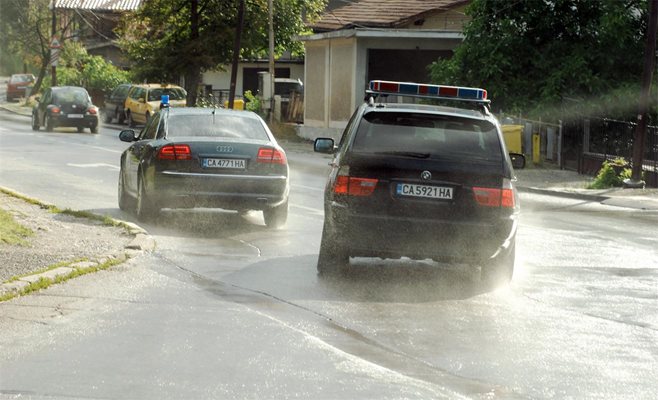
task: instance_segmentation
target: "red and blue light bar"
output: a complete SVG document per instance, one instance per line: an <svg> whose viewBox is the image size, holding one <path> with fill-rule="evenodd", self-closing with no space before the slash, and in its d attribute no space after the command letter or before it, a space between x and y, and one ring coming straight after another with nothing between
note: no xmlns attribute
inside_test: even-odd
<svg viewBox="0 0 658 400"><path fill-rule="evenodd" d="M483 102L488 102L487 97L487 93L486 89L462 87L413 83L409 82L401 82L374 80L369 82L369 92L375 94L385 94L407 96L435 98L461 100Z"/></svg>

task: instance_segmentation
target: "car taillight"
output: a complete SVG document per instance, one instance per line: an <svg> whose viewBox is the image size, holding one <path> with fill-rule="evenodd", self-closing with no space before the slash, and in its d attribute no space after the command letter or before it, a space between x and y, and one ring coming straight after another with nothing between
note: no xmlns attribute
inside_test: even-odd
<svg viewBox="0 0 658 400"><path fill-rule="evenodd" d="M285 153L277 149L267 147L263 147L258 150L257 157L257 162L262 163L276 164L280 164L285 165L287 161Z"/></svg>
<svg viewBox="0 0 658 400"><path fill-rule="evenodd" d="M52 107L51 109L51 113L55 114L59 114L61 111L62 110L58 107Z"/></svg>
<svg viewBox="0 0 658 400"><path fill-rule="evenodd" d="M504 179L503 186L502 188L473 187L474 196L477 203L482 206L491 207L514 208L516 205L515 193L511 183L508 179Z"/></svg>
<svg viewBox="0 0 658 400"><path fill-rule="evenodd" d="M93 115L97 114L97 110L96 107L89 107L87 111L88 111L88 113Z"/></svg>
<svg viewBox="0 0 658 400"><path fill-rule="evenodd" d="M191 160L191 150L189 145L183 144L170 144L164 146L159 150L158 155L158 159L165 160Z"/></svg>
<svg viewBox="0 0 658 400"><path fill-rule="evenodd" d="M349 176L349 167L343 166L339 171L338 175L334 184L333 189L334 193L352 196L368 196L373 193L378 183L378 179Z"/></svg>

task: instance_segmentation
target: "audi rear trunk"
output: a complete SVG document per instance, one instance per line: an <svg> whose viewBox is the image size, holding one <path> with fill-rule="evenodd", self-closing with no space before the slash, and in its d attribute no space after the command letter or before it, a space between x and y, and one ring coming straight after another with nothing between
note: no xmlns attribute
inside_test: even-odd
<svg viewBox="0 0 658 400"><path fill-rule="evenodd" d="M158 200L164 208L189 207L208 207L238 210L260 210L278 205L285 201L289 190L288 179L288 167L283 154L283 161L276 157L278 151L283 150L269 141L248 139L234 140L223 138L214 139L193 137L177 137L175 141L168 141L158 150L160 159L154 171L154 185L162 196ZM162 156L163 151L169 148L183 149L185 154L168 155ZM231 149L230 153L220 152L221 149Z"/></svg>

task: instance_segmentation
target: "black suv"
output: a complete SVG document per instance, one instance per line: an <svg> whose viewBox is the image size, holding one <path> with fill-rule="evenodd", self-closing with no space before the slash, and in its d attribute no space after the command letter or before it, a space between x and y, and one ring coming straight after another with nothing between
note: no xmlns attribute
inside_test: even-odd
<svg viewBox="0 0 658 400"><path fill-rule="evenodd" d="M336 153L325 191L325 218L317 268L321 275L345 270L349 265L349 256L364 257L431 259L441 262L481 266L482 280L493 283L510 281L513 273L519 202L515 188L513 167L522 168L526 162L522 154L508 154L499 124L488 108L485 90L479 89L380 81L371 81L366 102L355 111L344 131L338 147L331 138L316 138L314 145L315 152ZM449 107L417 104L379 103L374 100L390 95L430 98L438 100L459 100Z"/></svg>

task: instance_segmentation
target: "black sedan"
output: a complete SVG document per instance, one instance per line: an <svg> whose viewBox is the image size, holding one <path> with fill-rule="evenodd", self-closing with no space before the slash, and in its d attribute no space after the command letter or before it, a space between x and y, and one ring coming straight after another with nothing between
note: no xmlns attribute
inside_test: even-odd
<svg viewBox="0 0 658 400"><path fill-rule="evenodd" d="M134 209L139 220L147 220L156 217L162 208L185 208L206 207L245 212L251 210L262 210L265 223L269 228L278 228L285 224L288 212L289 172L286 155L262 119L253 112L203 108L164 108L152 116L138 135L132 130L125 130L120 133L120 140L133 143L121 156L121 166L118 187L119 207L123 210Z"/></svg>
<svg viewBox="0 0 658 400"><path fill-rule="evenodd" d="M38 104L33 108L31 125L33 130L39 130L41 126L45 126L46 131L51 131L57 127L73 127L77 128L78 132L82 132L85 128L89 128L92 133L98 133L99 120L98 109L92 102L88 92L83 87L65 86L60 87L54 87L46 89L43 96L37 97Z"/></svg>
<svg viewBox="0 0 658 400"><path fill-rule="evenodd" d="M106 97L103 110L104 120L106 123L110 123L116 118L118 124L123 124L125 117L125 103L129 89L132 87L132 84L121 84L114 89L110 95Z"/></svg>

